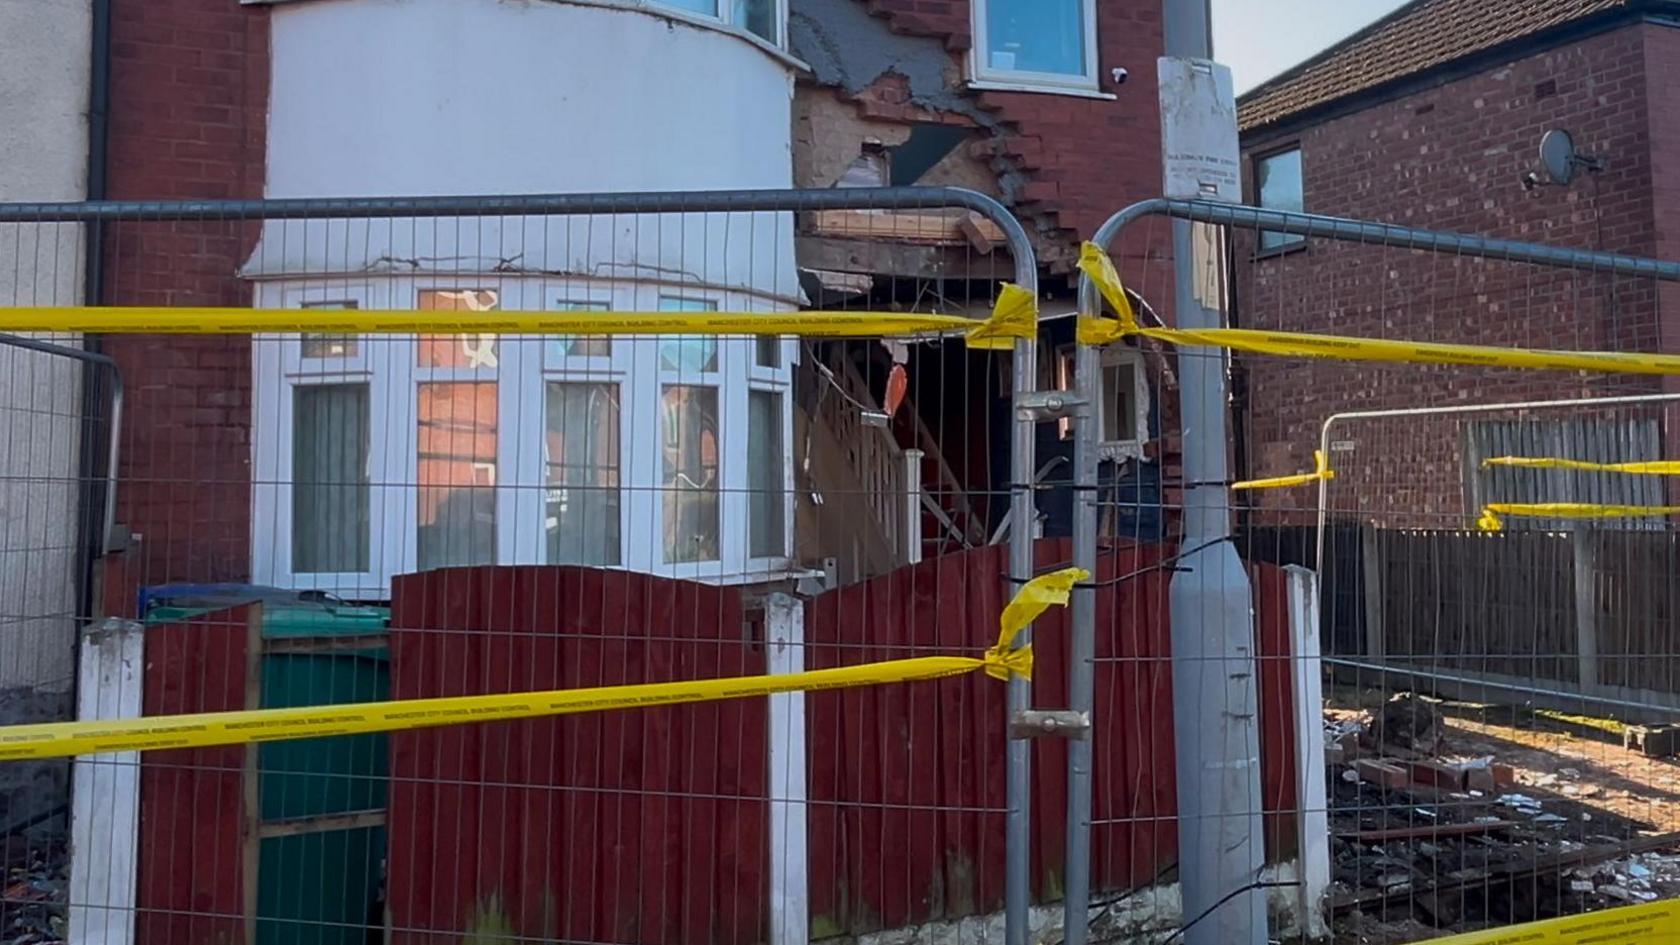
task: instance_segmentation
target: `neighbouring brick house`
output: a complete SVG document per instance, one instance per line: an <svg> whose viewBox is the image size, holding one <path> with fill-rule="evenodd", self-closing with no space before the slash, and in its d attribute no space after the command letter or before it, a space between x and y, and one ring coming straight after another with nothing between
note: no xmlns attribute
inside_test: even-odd
<svg viewBox="0 0 1680 945"><path fill-rule="evenodd" d="M1680 5L1649 0L1417 0L1240 97L1239 108L1249 201L1262 206L1669 259L1680 257L1680 224L1671 212L1680 184L1680 108L1670 93L1680 81ZM1268 234L1239 244L1234 282L1236 322L1247 327L1488 344L1615 350L1680 350L1680 292L1645 281L1560 272ZM1308 469L1323 419L1335 411L1520 400L1665 389L1663 379L1450 368L1372 367L1241 358L1236 389L1245 438L1239 470L1255 477ZM1555 127L1571 132L1579 151L1605 159L1603 172L1581 172L1568 187L1524 181L1538 166L1541 134ZM1422 434L1360 462L1416 463L1420 482L1457 463L1461 443L1426 443ZM1419 510L1450 516L1464 513L1457 472L1400 498ZM1278 507L1312 505L1296 496L1274 493L1257 498Z"/></svg>

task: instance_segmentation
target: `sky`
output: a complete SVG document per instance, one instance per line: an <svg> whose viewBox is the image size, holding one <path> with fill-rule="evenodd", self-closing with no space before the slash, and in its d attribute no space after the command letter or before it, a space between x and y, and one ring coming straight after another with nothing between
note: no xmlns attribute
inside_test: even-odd
<svg viewBox="0 0 1680 945"><path fill-rule="evenodd" d="M1236 92L1239 94L1298 63L1402 5L1404 0L1213 0L1214 59L1232 67Z"/></svg>

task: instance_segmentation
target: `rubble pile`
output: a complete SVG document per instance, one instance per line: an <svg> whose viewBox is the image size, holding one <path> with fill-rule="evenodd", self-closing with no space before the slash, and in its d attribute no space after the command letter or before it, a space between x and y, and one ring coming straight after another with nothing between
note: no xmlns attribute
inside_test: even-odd
<svg viewBox="0 0 1680 945"><path fill-rule="evenodd" d="M6 884L0 896L0 945L46 945L65 942L67 938L68 852L61 838L55 838L43 843L23 842L22 834L12 834L4 849L6 868Z"/></svg>
<svg viewBox="0 0 1680 945"><path fill-rule="evenodd" d="M1450 932L1521 922L1680 895L1680 834L1657 834L1650 826L1588 804L1605 789L1575 768L1561 767L1518 783L1517 770L1495 757L1455 755L1441 713L1426 700L1408 693L1393 698L1365 716L1327 718L1325 735L1330 801L1332 873L1331 909L1348 929L1375 921L1415 924Z"/></svg>

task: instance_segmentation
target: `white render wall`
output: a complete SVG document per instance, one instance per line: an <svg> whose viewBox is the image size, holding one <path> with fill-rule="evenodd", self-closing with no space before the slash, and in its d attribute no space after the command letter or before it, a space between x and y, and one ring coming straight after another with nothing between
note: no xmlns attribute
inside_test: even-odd
<svg viewBox="0 0 1680 945"><path fill-rule="evenodd" d="M792 187L791 109L795 71L791 61L740 35L635 5L561 0L302 0L273 6L266 195L277 198L779 189ZM418 286L497 289L506 308L547 308L584 299L609 303L616 311L656 308L662 296L710 300L726 311L788 311L800 302L792 213L687 213L268 222L244 270L260 307L295 307L309 300L353 300L362 308L412 308ZM666 564L657 552L659 514L651 490L657 476L660 384L653 338L622 344L624 477L623 566L708 580L743 580L762 571L745 553L747 386L783 391L784 445L792 442L790 371L799 349L785 342L781 368L767 372L751 365L750 343L735 338L724 344L716 384L720 388L722 548L718 562ZM256 340L253 403L253 569L257 580L378 598L392 574L413 569L412 510L401 504L412 490L383 490L389 513L375 525L373 572L355 576L294 576L288 568L288 378L275 339ZM497 557L504 563L540 561L539 515L523 508L539 499L540 377L556 378L510 338L505 344L497 483L515 487L498 492ZM370 464L391 482L413 482L412 419L387 413L414 387L405 361L373 358L356 378L372 377L380 439Z"/></svg>
<svg viewBox="0 0 1680 945"><path fill-rule="evenodd" d="M487 194L783 188L792 186L791 105L794 75L791 65L737 35L637 9L546 0L321 0L274 7L267 194L273 197ZM515 267L619 281L654 280L756 290L784 302L798 299L791 216L783 214L713 214L677 217L509 218L270 224L245 274L265 276L393 270L482 271Z"/></svg>
<svg viewBox="0 0 1680 945"><path fill-rule="evenodd" d="M66 359L0 346L0 510L0 691L28 686L59 693L71 690L75 646L77 473L81 367ZM91 15L88 0L0 0L0 130L0 194L0 201L84 199L86 193ZM75 225L0 225L0 305L72 305L81 302L83 234ZM19 721L8 705L0 707L0 721ZM47 339L76 344L73 338Z"/></svg>

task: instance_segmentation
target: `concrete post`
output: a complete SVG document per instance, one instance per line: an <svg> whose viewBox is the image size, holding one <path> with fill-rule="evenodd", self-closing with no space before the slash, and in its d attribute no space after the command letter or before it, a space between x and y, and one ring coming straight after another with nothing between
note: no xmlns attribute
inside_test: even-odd
<svg viewBox="0 0 1680 945"><path fill-rule="evenodd" d="M809 939L809 923L805 706L803 691L769 695L769 798L771 870L770 945L806 945ZM801 600L776 592L765 599L765 631L767 646L767 669L771 676L804 672L804 612Z"/></svg>
<svg viewBox="0 0 1680 945"><path fill-rule="evenodd" d="M1251 593L1246 571L1230 538L1226 364L1222 352L1212 348L1181 348L1179 358L1185 489L1183 556L1169 589L1173 667L1180 876L1183 896L1184 945L1265 945L1267 939L1265 896L1257 887L1264 856L1257 714L1256 656ZM1181 328L1217 327L1222 323L1222 253L1215 230L1198 233L1190 222L1173 221L1173 244L1176 275L1175 316ZM1209 0L1164 0L1165 47L1168 57L1208 59L1211 53Z"/></svg>
<svg viewBox="0 0 1680 945"><path fill-rule="evenodd" d="M1310 569L1293 565L1286 567L1290 626L1294 733L1296 749L1297 825L1299 877L1299 925L1307 941L1325 941L1331 936L1323 909L1331 880L1330 841L1323 714L1318 575Z"/></svg>
<svg viewBox="0 0 1680 945"><path fill-rule="evenodd" d="M69 940L87 945L130 945L135 939L140 753L130 751L81 756L75 759L72 791ZM81 642L77 719L83 721L130 719L141 716L144 628L137 622L112 618L84 633Z"/></svg>

